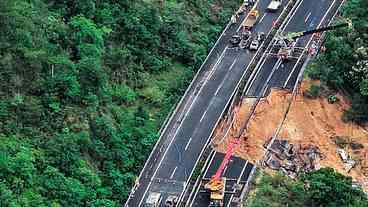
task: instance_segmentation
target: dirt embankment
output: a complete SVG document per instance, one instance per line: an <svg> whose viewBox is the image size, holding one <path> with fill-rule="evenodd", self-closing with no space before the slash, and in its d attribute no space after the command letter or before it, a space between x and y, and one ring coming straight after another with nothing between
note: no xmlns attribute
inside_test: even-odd
<svg viewBox="0 0 368 207"><path fill-rule="evenodd" d="M319 162L321 167L333 167L340 173L351 176L362 185L368 191L368 131L362 127L351 123L344 123L341 119L343 113L349 106L349 102L342 96L337 94L339 101L334 104L329 104L326 98L322 97L311 99L305 97L301 94L312 84L308 81L304 81L298 94L294 99L287 117L278 137L282 139L287 140L294 145L303 146L311 144L317 146L323 154L325 158ZM287 91L273 89L270 95L259 103L245 133L242 134L242 138L240 146L236 149L236 156L249 160L255 163L263 158L265 151L263 145L271 136L273 136L283 117L289 101L291 97L291 93ZM241 122L245 119L253 102L251 99L246 99L234 111L234 126L227 131L227 127L232 119L223 121L217 131L214 143L217 145L217 151L225 152L227 143L234 137L238 130ZM337 152L338 145L346 151L352 159L356 160L358 164L349 173L345 170L343 162Z"/></svg>

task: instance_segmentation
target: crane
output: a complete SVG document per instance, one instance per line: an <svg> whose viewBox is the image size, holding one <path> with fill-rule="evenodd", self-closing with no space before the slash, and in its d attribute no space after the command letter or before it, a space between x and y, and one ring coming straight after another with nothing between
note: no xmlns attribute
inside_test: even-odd
<svg viewBox="0 0 368 207"><path fill-rule="evenodd" d="M206 189L210 191L210 199L211 201L210 206L219 207L223 206L223 200L225 192L226 178L221 176L223 173L225 169L230 161L233 154L237 145L240 143L240 139L236 138L228 145L225 156L216 172L211 178L209 182L204 186L205 188Z"/></svg>
<svg viewBox="0 0 368 207"><path fill-rule="evenodd" d="M279 51L278 52L278 57L280 57L283 59L288 59L288 58L291 54L296 44L296 39L308 35L322 32L332 30L343 27L351 27L353 23L349 20L348 20L344 23L342 23L335 25L308 30L304 31L287 33L286 35L279 34L276 38L277 43L280 47Z"/></svg>
<svg viewBox="0 0 368 207"><path fill-rule="evenodd" d="M226 178L222 176L225 169L228 165L235 150L235 149L240 142L240 138L241 132L235 139L231 141L227 148L225 156L216 172L211 178L209 182L205 184L204 188L210 192L210 199L211 201L210 206L217 207L222 207L225 193L226 182ZM296 39L307 35L325 31L332 30L342 27L351 26L351 21L347 21L349 22L330 26L305 31L288 33L287 35L278 35L277 40L281 46L280 51L279 49L279 54L283 56L283 50L286 50L287 54L285 57L286 58L291 54L292 49L295 45L295 41ZM240 131L243 132L244 128Z"/></svg>

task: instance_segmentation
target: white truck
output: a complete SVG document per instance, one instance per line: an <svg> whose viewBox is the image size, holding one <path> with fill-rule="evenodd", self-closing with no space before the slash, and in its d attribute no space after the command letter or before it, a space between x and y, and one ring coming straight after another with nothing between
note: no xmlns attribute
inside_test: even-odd
<svg viewBox="0 0 368 207"><path fill-rule="evenodd" d="M144 207L160 207L162 199L161 193L155 192L150 192L145 202Z"/></svg>
<svg viewBox="0 0 368 207"><path fill-rule="evenodd" d="M282 0L271 0L270 4L268 5L267 10L271 12L276 11L279 9L282 4Z"/></svg>
<svg viewBox="0 0 368 207"><path fill-rule="evenodd" d="M251 43L249 47L249 50L251 50L255 51L259 48L260 42L259 40L255 38Z"/></svg>
<svg viewBox="0 0 368 207"><path fill-rule="evenodd" d="M256 0L244 0L243 5L247 7L253 5L254 5L255 1Z"/></svg>

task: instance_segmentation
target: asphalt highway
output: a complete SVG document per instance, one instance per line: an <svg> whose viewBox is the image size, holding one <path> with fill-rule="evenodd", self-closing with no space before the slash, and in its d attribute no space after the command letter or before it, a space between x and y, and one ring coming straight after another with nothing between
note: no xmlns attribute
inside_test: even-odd
<svg viewBox="0 0 368 207"><path fill-rule="evenodd" d="M220 118L241 78L245 73L249 73L248 66L254 56L253 52L236 48L231 48L227 47L229 38L238 30L240 21L239 23L228 28L220 38L214 50L209 56L203 66L202 78L197 84L199 85L193 93L189 94L188 102L184 103L184 107L183 113L179 112L179 117L168 124L168 129L164 132L162 140L152 153L144 168L137 185L134 188L125 206L133 207L142 206L150 191L151 192L161 192L163 196L163 201L169 195L175 195L180 196L184 191L186 184L192 173L197 162L210 138L212 131ZM271 29L272 23L278 16L280 12L263 14L268 4L268 1L260 1L257 6L260 12L260 20L253 30L256 32L263 32L267 33Z"/></svg>
<svg viewBox="0 0 368 207"><path fill-rule="evenodd" d="M252 80L247 80L251 83L246 93L247 97L265 95L270 91L269 89L273 87L292 89L301 70L302 65L299 61L295 60L286 61L281 64L273 74L271 74L272 68L277 64L278 58L269 56L265 58L263 63L258 70L254 79ZM290 32L307 30L315 28L318 26L326 26L330 21L341 2L341 0L304 0L299 6L285 27L285 31ZM224 177L243 182L247 182L248 180L249 173L254 166L244 160L245 165L237 158L231 158L238 161L230 163L227 170L224 174ZM197 190L190 206L208 206L209 202L209 193L204 191L203 186ZM211 161L205 174L205 178L208 178L214 174L222 159L221 156L214 156ZM236 198L236 192L229 192L225 194L224 206L235 206L232 199ZM311 35L299 39L297 42L297 47L305 47L308 43L310 41ZM262 91L263 86L270 75L273 75L267 85L267 90ZM228 183L226 189L228 189L232 183ZM245 166L249 168L247 170L243 170Z"/></svg>
<svg viewBox="0 0 368 207"><path fill-rule="evenodd" d="M224 199L225 207L236 206L236 203L229 202L235 197L239 197L243 188L246 183L251 172L254 166L247 161L237 157L233 157L231 160L231 164L225 169L223 175L227 178L225 190L226 194ZM216 171L220 165L223 158L225 154L216 152L211 155L211 160L204 173L204 177L200 186L196 191L194 197L189 205L193 207L202 207L206 206L207 207L210 202L209 198L209 194L203 187L204 185L211 177Z"/></svg>
<svg viewBox="0 0 368 207"><path fill-rule="evenodd" d="M295 32L313 29L319 26L327 25L333 16L341 2L341 0L304 0L297 9L295 14L288 24L286 26L284 32ZM295 83L301 68L303 62L299 62L295 59L291 59L283 62L276 71L272 75L272 77L268 85L267 89L263 95L267 95L272 87L292 89ZM258 96L261 92L263 84L267 78L271 75L271 70L275 65L278 59L271 56L266 58L260 69L258 70L255 78L246 92L246 96L251 97ZM296 47L305 47L311 38L313 36L309 35L297 40Z"/></svg>

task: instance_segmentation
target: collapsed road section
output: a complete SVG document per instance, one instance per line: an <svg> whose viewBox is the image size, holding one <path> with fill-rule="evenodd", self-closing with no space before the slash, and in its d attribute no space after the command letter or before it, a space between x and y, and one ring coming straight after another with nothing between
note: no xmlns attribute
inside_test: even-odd
<svg viewBox="0 0 368 207"><path fill-rule="evenodd" d="M303 73L301 67L307 54L311 51L310 48L314 48L315 41L310 34L348 25L349 24L343 24L330 27L326 27L343 1L317 1L311 5L310 2L301 2L293 13L298 17L288 19L281 31L290 32L299 39L295 40L291 40L293 44L287 43L280 48L280 36L274 40L268 52L264 53L264 57L261 61L252 78L247 82L243 96L245 101L251 97L259 97L247 106L245 110L239 110L243 107L235 107L223 120L226 126L221 126L216 130L215 140L212 145L215 149L227 154L234 144L234 140L240 140L239 148L246 146L250 149L256 146L247 144L247 140L253 140L253 136L248 133L248 122L251 116L251 123L258 112L258 108L257 104L262 102L262 97L266 95L275 84L281 85L281 87L292 89L296 86L298 76ZM190 206L207 206L205 202L209 202L213 204L219 204L225 206L238 206L243 198L237 197L228 188L227 182L222 182L225 190L221 191L217 191L219 185L213 185L212 190L208 191L208 182L202 179L191 199ZM320 153L317 148L311 146L309 147L301 147L299 151L309 155L318 156ZM274 130L278 127L269 127L262 123L257 123L261 130ZM209 168L220 161L214 159L210 161ZM263 155L265 151L263 147L256 150L259 154ZM223 203L216 201L218 195L222 195ZM262 160L263 156L258 159L251 159L255 164L255 161ZM262 142L261 146L267 146L268 143ZM282 48L287 52L286 56L282 52ZM219 170L225 171L220 164ZM212 179L217 177L217 170ZM233 189L240 188L234 184ZM296 32L299 30L305 30L305 32ZM250 158L243 155L246 160ZM227 193L232 195L229 197L226 196ZM299 18L305 15L305 19ZM205 200L206 196L211 199ZM262 117L266 120L269 117ZM275 109L279 106L273 106ZM224 160L227 160L226 154ZM222 180L226 179L225 175ZM279 51L274 55L275 51ZM243 133L239 136L239 132ZM241 172L237 173L241 176ZM238 156L237 150L235 150Z"/></svg>

